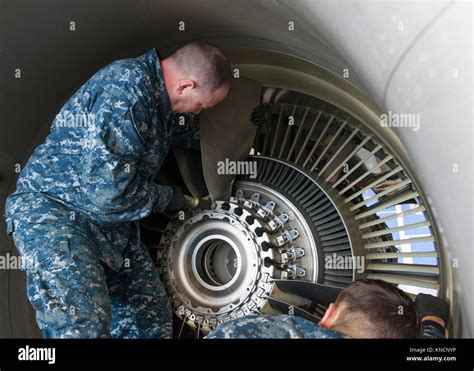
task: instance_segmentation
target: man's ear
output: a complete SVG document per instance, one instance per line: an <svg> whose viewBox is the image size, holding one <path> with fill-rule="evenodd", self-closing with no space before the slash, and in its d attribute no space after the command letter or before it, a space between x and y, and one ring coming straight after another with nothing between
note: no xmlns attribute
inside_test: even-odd
<svg viewBox="0 0 474 371"><path fill-rule="evenodd" d="M323 317L319 323L320 326L326 328L326 329L330 329L333 324L336 320L339 315L339 311L334 303L331 303L325 313Z"/></svg>
<svg viewBox="0 0 474 371"><path fill-rule="evenodd" d="M189 88L191 89L195 88L196 85L194 81L190 79L183 79L178 82L177 90L177 94L181 95L185 89Z"/></svg>

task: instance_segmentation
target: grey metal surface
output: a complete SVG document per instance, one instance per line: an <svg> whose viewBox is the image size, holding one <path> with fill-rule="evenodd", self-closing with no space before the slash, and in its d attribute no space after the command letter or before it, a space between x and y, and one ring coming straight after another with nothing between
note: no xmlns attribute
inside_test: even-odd
<svg viewBox="0 0 474 371"><path fill-rule="evenodd" d="M180 172L186 185L193 196L200 198L209 195L203 173L202 159L200 151L178 147L174 147L173 150Z"/></svg>
<svg viewBox="0 0 474 371"><path fill-rule="evenodd" d="M319 322L321 318L314 315L304 310L297 307L292 304L281 301L272 297L268 298L269 305L280 313L294 315L304 318L315 323Z"/></svg>
<svg viewBox="0 0 474 371"><path fill-rule="evenodd" d="M330 303L334 303L342 290L341 288L309 282L300 281L280 280L274 280L275 283L281 290L298 295L311 301L328 307Z"/></svg>
<svg viewBox="0 0 474 371"><path fill-rule="evenodd" d="M200 114L200 140L204 175L209 193L214 200L223 199L230 196L233 181L236 175L218 172L220 166L227 162L231 163L246 160L254 140L256 129L250 120L252 110L259 105L261 85L255 81L240 78L233 80L231 89L225 100L215 107Z"/></svg>

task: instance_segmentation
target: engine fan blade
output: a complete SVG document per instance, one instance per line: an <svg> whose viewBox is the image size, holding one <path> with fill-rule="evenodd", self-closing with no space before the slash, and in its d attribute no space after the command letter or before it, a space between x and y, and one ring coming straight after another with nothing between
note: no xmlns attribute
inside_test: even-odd
<svg viewBox="0 0 474 371"><path fill-rule="evenodd" d="M209 194L204 177L203 172L201 154L199 151L192 149L187 149L175 146L173 150L181 175L186 185L193 196L201 198Z"/></svg>
<svg viewBox="0 0 474 371"><path fill-rule="evenodd" d="M295 315L316 323L320 322L321 318L293 305L271 297L269 296L268 301L272 308L284 314Z"/></svg>
<svg viewBox="0 0 474 371"><path fill-rule="evenodd" d="M215 107L200 114L200 139L204 177L212 199L223 199L230 196L232 183L236 175L232 173L232 169L222 169L226 164L230 164L247 159L254 140L256 129L251 123L250 118L253 109L259 105L260 99L261 84L255 81L242 79L234 79L231 89L226 99ZM220 170L225 170L223 175Z"/></svg>
<svg viewBox="0 0 474 371"><path fill-rule="evenodd" d="M281 291L295 294L307 299L311 300L314 306L317 304L328 307L330 303L334 303L339 293L343 290L340 288L306 281L294 280L278 280L273 280Z"/></svg>

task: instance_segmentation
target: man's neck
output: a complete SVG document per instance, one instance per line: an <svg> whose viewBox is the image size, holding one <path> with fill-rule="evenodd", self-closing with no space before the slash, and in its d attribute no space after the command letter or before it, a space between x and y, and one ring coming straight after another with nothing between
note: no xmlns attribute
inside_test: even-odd
<svg viewBox="0 0 474 371"><path fill-rule="evenodd" d="M175 77L174 66L172 61L170 58L166 58L161 61L161 67L166 90L167 90L168 95L170 102L171 107L171 111L174 112L173 107L175 107L176 103L171 93L175 82L176 76Z"/></svg>

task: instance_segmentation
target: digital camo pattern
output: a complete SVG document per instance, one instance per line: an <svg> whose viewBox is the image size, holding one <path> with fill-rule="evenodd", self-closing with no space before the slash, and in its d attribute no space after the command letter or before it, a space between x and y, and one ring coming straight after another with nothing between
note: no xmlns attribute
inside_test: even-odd
<svg viewBox="0 0 474 371"><path fill-rule="evenodd" d="M101 69L66 102L52 123L50 133L43 143L37 147L20 174L15 192L8 197L5 210L8 233L14 232L15 243L20 253L27 254L36 261L34 269L27 269L29 298L37 311L38 322L47 337L89 337L116 336L139 337L170 336L171 312L159 279L143 244L138 240L134 242L132 236L139 236L138 221L154 211L163 211L172 197L172 187L156 184L154 180L172 144L194 148L199 142L197 118L191 114L172 114L157 52L153 49L140 57L116 61ZM126 255L130 255L131 272L124 267Z"/></svg>
<svg viewBox="0 0 474 371"><path fill-rule="evenodd" d="M261 338L274 339L278 339L295 338L299 339L320 338L349 338L346 336L326 329L314 323L297 316L281 315L275 316L248 316L228 321L219 326L206 337L208 339L257 339ZM423 323L423 338L445 338L444 333L441 329L429 323Z"/></svg>
<svg viewBox="0 0 474 371"><path fill-rule="evenodd" d="M422 327L423 325L423 338L432 339L442 339L446 337L444 329L441 328L441 326L433 324L431 321L425 321L427 322L423 322Z"/></svg>
<svg viewBox="0 0 474 371"><path fill-rule="evenodd" d="M249 316L228 321L220 325L205 338L210 339L286 339L293 338L297 339L328 338L341 338L342 336L335 332L328 330L300 317L285 315L280 315L276 316Z"/></svg>
<svg viewBox="0 0 474 371"><path fill-rule="evenodd" d="M100 262L98 251L100 247L95 240L91 230L76 223L69 223L60 225L44 223L31 224L15 221L13 236L14 241L20 254L34 264L26 266L28 298L36 312L37 322L45 337L62 338L76 337L87 338L109 337L130 338L170 338L172 334L171 308L153 263L138 234L133 231L123 254L124 264L117 272Z"/></svg>

